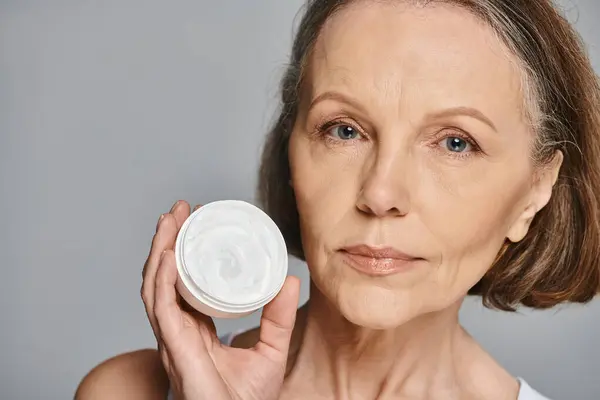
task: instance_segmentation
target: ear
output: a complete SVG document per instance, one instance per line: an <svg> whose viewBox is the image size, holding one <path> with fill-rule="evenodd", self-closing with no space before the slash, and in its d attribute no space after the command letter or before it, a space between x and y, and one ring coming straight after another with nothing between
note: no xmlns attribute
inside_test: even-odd
<svg viewBox="0 0 600 400"><path fill-rule="evenodd" d="M564 156L560 150L556 150L552 160L549 164L540 168L536 173L535 179L531 188L529 201L525 208L521 214L510 228L507 237L512 242L518 242L524 238L527 233L532 222L535 216L542 208L546 206L550 199L552 194L552 190L558 178L559 172L563 162Z"/></svg>

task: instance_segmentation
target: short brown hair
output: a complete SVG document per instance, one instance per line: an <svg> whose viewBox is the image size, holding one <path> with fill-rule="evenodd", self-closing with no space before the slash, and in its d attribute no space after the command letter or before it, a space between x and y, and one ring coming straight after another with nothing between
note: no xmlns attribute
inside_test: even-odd
<svg viewBox="0 0 600 400"><path fill-rule="evenodd" d="M518 243L505 243L487 274L468 293L480 296L487 307L513 311L518 304L536 308L548 308L563 302L589 302L600 290L600 270L598 256L600 249L600 85L578 34L549 0L430 0L413 2L423 5L438 2L457 5L475 14L489 25L520 62L525 80L524 100L529 102L528 113L536 133L536 144L532 151L534 160L540 165L548 162L558 149L565 155L560 174L549 203L536 216L526 237ZM290 174L288 155L289 140L298 112L303 71L322 27L329 18L353 0L309 0L293 44L291 59L281 83L281 107L277 120L268 135L263 152L259 178L258 197L265 210L279 226L286 240L290 254L304 260L300 234L299 217L292 188L289 184Z"/></svg>

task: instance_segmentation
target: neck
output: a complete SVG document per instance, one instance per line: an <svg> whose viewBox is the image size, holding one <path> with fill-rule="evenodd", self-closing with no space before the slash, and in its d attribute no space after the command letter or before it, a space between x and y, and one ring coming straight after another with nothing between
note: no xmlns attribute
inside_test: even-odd
<svg viewBox="0 0 600 400"><path fill-rule="evenodd" d="M421 316L398 327L388 330L375 330L354 325L346 319L313 286L310 302L300 311L298 329L292 340L292 353L286 385L293 387L304 387L307 381L311 382L311 387L326 398L351 399L381 399L402 397L435 399L474 398L462 388L463 377L467 374L467 381L473 379L472 371L475 365L482 366L483 362L474 362L470 355L477 352L478 348L457 321L460 302L442 311Z"/></svg>

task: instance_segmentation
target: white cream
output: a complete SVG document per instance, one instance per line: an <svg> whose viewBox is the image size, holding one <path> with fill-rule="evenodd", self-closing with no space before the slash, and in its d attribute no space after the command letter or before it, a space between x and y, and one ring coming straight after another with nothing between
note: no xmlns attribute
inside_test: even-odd
<svg viewBox="0 0 600 400"><path fill-rule="evenodd" d="M231 200L209 203L195 212L186 220L177 238L176 250L179 276L178 288L183 297L193 306L203 312L218 316L232 316L249 313L261 307L273 298L281 288L287 272L287 250L281 233L273 221L261 210L246 202Z"/></svg>

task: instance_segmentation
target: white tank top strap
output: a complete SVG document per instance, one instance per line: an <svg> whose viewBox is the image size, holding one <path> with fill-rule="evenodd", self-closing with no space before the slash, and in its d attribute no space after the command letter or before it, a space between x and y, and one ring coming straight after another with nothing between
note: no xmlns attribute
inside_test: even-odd
<svg viewBox="0 0 600 400"><path fill-rule="evenodd" d="M234 339L240 332L233 332L226 334L219 337L220 342L225 345L230 346Z"/></svg>
<svg viewBox="0 0 600 400"><path fill-rule="evenodd" d="M535 390L523 379L519 377L518 379L520 386L520 388L517 400L551 400L544 396Z"/></svg>

